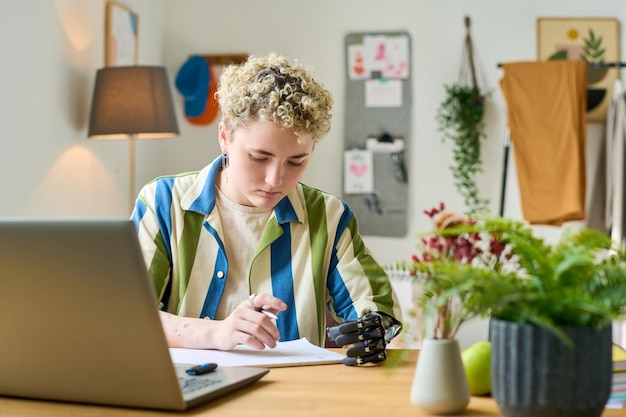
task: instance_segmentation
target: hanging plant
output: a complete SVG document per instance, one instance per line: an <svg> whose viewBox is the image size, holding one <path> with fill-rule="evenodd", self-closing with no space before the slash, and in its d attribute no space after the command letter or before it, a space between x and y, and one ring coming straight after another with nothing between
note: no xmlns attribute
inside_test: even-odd
<svg viewBox="0 0 626 417"><path fill-rule="evenodd" d="M471 39L469 32L469 18L465 17L467 32L465 42L465 57L458 83L444 86L446 91L445 98L438 108L436 119L439 125L439 129L443 134L443 141L451 141L453 145L453 163L450 167L455 181L456 188L463 198L469 212L474 212L487 209L489 201L480 197L476 179L477 174L482 173L481 142L486 136L483 120L485 95L478 86L473 61L473 55ZM468 67L471 77L471 84L466 83L462 80L467 74Z"/></svg>
<svg viewBox="0 0 626 417"><path fill-rule="evenodd" d="M478 187L475 181L476 175L482 171L481 146L481 140L486 137L482 120L484 109L484 98L478 88L455 84L445 86L446 92L445 99L440 105L437 115L437 120L439 124L439 130L443 132L443 140L453 142L453 163L450 167L454 178L457 190L464 199L465 204L471 213L486 208L488 200L480 198Z"/></svg>

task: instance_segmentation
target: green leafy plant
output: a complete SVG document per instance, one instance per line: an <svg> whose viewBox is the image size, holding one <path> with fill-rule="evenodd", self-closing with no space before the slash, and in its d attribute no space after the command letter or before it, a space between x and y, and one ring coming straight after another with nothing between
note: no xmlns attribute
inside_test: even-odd
<svg viewBox="0 0 626 417"><path fill-rule="evenodd" d="M452 172L457 190L461 195L470 212L478 211L486 208L489 201L480 197L476 181L476 175L482 171L481 142L486 136L485 125L482 120L484 111L484 103L485 97L477 87L454 84L445 86L446 94L444 101L440 105L436 115L436 119L439 125L439 131L443 133L443 141L451 141L453 145L453 159L454 163L449 166Z"/></svg>
<svg viewBox="0 0 626 417"><path fill-rule="evenodd" d="M473 212L486 209L489 201L480 197L476 181L476 175L482 171L481 142L486 136L483 120L484 102L488 95L482 93L479 87L474 62L473 44L470 33L471 19L467 15L464 19L466 31L459 81L451 85L445 85L445 97L437 109L436 119L439 125L439 131L443 133L443 141L449 140L453 142L453 159L454 163L449 166L453 175L456 187L469 211Z"/></svg>
<svg viewBox="0 0 626 417"><path fill-rule="evenodd" d="M571 344L563 329L567 327L592 327L601 328L626 317L626 251L621 247L614 247L610 237L591 229L565 230L559 242L550 244L535 236L530 226L523 222L482 212L469 217L446 211L443 204L427 213L434 221L436 226L434 230L420 237L420 249L412 260L413 276L423 284L423 291L417 301L422 311L423 326L428 337L443 338L453 337L462 323L476 316L489 316L518 323L535 325L550 331L566 343Z"/></svg>
<svg viewBox="0 0 626 417"><path fill-rule="evenodd" d="M605 63L605 55L606 49L603 45L603 36L596 36L595 32L590 28L587 36L582 38L583 42L583 52L579 59L589 64ZM603 80L607 75L609 68L606 66L601 66L595 67L591 65L587 68L587 84L595 84ZM548 60L569 60L568 50L564 48L556 51L548 57Z"/></svg>
<svg viewBox="0 0 626 417"><path fill-rule="evenodd" d="M592 29L589 29L588 36L589 37L583 38L584 43L583 52L581 59L589 64L596 63L603 63L604 61L606 50L602 44L603 39L601 35L597 37ZM608 71L607 67L597 67L590 66L587 70L587 80L588 84L594 84L599 82L604 79Z"/></svg>

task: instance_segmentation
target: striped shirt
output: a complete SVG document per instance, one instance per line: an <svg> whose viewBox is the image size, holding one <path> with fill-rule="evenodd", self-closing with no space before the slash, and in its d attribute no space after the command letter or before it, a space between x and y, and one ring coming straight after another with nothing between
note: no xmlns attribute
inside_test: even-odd
<svg viewBox="0 0 626 417"><path fill-rule="evenodd" d="M132 218L136 225L145 260L157 292L162 310L182 316L215 318L228 279L246 279L250 293L269 293L287 303L288 309L280 313L276 322L281 342L306 337L311 343L323 345L325 338L325 313L327 306L340 321L356 319L367 311L380 311L400 320L400 307L388 277L371 255L358 232L356 217L341 199L300 183L276 205L266 224L246 278L229 276L229 264L223 242L225 234L216 205L216 180L221 164L220 156L214 162L198 172L158 178L144 186L139 195Z"/></svg>

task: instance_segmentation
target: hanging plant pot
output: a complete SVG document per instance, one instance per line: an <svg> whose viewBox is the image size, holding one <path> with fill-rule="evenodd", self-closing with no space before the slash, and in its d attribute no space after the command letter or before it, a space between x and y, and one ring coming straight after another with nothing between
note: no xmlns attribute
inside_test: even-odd
<svg viewBox="0 0 626 417"><path fill-rule="evenodd" d="M453 162L450 166L457 190L464 200L469 212L473 212L487 208L488 200L480 198L475 178L478 173L482 172L481 147L480 141L486 137L483 120L485 96L479 89L473 61L473 54L471 38L469 32L469 17L465 21L467 29L464 52L464 58L458 83L445 86L446 93L443 101L439 106L436 117L440 131L444 133L443 141L450 140L453 144ZM469 77L469 82L463 79Z"/></svg>
<svg viewBox="0 0 626 417"><path fill-rule="evenodd" d="M484 112L484 103L485 97L477 87L454 84L446 87L446 98L440 107L440 122L450 128L452 128L460 135L466 135L470 140L479 141L483 135L480 128Z"/></svg>
<svg viewBox="0 0 626 417"><path fill-rule="evenodd" d="M611 336L612 332L610 325L600 330L588 327L564 328L565 332L574 345L569 346L547 330L531 325L525 325L503 320L491 319L492 351L491 365L492 373L492 394L504 417L561 417L599 417L602 413L610 395L612 377Z"/></svg>
<svg viewBox="0 0 626 417"><path fill-rule="evenodd" d="M482 171L481 148L481 140L485 137L483 119L485 97L477 87L454 84L446 87L446 95L438 110L437 117L440 131L444 132L444 139L453 142L453 163L450 167L457 188L470 212L486 208L488 201L480 198L478 188L475 182L475 176Z"/></svg>

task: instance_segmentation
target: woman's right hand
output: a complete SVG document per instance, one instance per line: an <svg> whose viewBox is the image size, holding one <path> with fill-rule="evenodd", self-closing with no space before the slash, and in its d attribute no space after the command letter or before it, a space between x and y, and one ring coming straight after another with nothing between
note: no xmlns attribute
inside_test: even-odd
<svg viewBox="0 0 626 417"><path fill-rule="evenodd" d="M240 344L261 350L267 347L274 348L280 337L279 331L271 318L261 312L261 308L276 315L287 309L287 305L279 299L271 295L262 293L251 297L241 302L230 315L223 320L213 320L183 317L177 316L169 313L161 312L161 319L169 347L178 347L204 349L230 350Z"/></svg>

